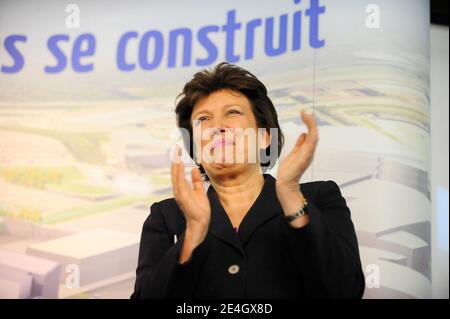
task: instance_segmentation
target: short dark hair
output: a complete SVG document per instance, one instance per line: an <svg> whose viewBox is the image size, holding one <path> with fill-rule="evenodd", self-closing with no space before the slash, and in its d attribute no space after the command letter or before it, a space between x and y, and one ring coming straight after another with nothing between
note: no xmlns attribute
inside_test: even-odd
<svg viewBox="0 0 450 319"><path fill-rule="evenodd" d="M247 97L251 105L258 127L267 129L274 128L278 130L278 140L270 142L269 146L264 150L261 151L271 158L268 163L261 163L261 168L265 171L274 165L281 152L284 142L284 136L279 125L277 113L273 104L269 97L265 86L258 78L248 71L235 65L223 62L210 69L206 69L196 73L192 79L185 84L182 92L177 97L177 99L181 98L176 105L175 111L177 118L177 123L178 127L186 129L189 133L188 138L183 135L185 147L189 150L191 158L194 158L193 153L193 133L191 117L194 106L200 99L220 90L226 89L239 92ZM270 152L271 145L278 145L278 151L275 155ZM207 179L208 178L202 166L198 163L201 174Z"/></svg>

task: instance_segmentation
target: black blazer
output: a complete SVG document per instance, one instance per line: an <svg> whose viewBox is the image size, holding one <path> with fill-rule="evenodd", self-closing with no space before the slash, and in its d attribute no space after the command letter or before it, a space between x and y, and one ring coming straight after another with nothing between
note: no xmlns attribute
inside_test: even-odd
<svg viewBox="0 0 450 319"><path fill-rule="evenodd" d="M337 184L332 181L321 181L300 184L300 188L309 205L309 224L302 228L294 229L283 217L283 213L275 191L275 179L270 175L264 175L265 183L259 196L242 221L237 234L211 185L207 193L211 206L211 219L208 233L204 241L194 250L190 260L185 264L178 264L185 227L185 220L184 216L173 198L154 203L151 207L151 213L143 225L134 293L131 298L303 298L361 298L364 292L365 282L360 261L357 239L349 210ZM178 239L175 244L175 234Z"/></svg>

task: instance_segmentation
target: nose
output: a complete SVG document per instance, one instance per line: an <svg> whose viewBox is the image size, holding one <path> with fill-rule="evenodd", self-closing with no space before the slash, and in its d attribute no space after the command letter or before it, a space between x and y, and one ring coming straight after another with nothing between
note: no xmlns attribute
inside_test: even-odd
<svg viewBox="0 0 450 319"><path fill-rule="evenodd" d="M225 133L229 127L226 122L223 118L215 118L213 123L213 133L214 135L219 134L219 135Z"/></svg>
<svg viewBox="0 0 450 319"><path fill-rule="evenodd" d="M214 127L212 129L211 127L208 135L210 139L211 137L212 139L216 138L216 136L224 135L226 131L224 128L220 128Z"/></svg>

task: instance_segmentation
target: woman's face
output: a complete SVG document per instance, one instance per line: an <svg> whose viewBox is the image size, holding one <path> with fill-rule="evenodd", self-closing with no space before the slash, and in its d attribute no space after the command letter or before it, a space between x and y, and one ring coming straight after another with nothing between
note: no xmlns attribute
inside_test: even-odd
<svg viewBox="0 0 450 319"><path fill-rule="evenodd" d="M258 142L264 149L269 143L270 137L264 128L258 131L257 122L250 103L246 96L239 92L228 90L221 90L201 99L195 104L191 117L194 141L194 150L197 160L203 167L209 176L217 176L225 174L238 174L247 169L260 167Z"/></svg>

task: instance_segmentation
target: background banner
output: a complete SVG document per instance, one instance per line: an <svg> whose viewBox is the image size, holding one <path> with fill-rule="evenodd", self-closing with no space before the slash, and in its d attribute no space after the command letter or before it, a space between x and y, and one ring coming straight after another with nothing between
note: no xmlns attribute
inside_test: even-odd
<svg viewBox="0 0 450 319"><path fill-rule="evenodd" d="M299 116L301 109L312 110L317 118L321 137L314 162L301 181L333 180L338 183L351 210L358 237L367 286L365 298L431 298L431 243L429 165L429 4L421 0L357 0L159 1L8 1L0 4L0 298L127 298L132 294L141 229L153 202L171 196L169 152L176 141L174 108L176 97L195 72L226 60L248 69L264 82L277 109L286 140L285 151L290 149L299 133L306 130ZM269 172L276 176L276 166Z"/></svg>

